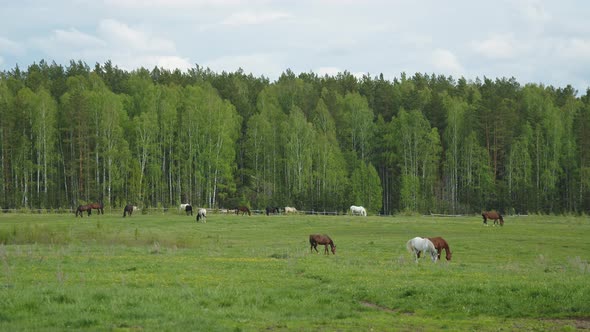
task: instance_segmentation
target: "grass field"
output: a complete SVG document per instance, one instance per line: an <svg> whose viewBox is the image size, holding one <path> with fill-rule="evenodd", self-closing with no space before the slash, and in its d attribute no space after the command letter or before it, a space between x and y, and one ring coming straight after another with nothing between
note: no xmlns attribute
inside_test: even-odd
<svg viewBox="0 0 590 332"><path fill-rule="evenodd" d="M571 331L590 328L590 220L585 217L561 217L549 216L505 217L505 227L482 226L481 217L438 217L262 216L209 215L206 223L194 223L194 218L172 213L121 218L122 213L75 218L73 214L13 214L0 214L0 331L88 330L117 331L426 331L436 330L462 331L537 330ZM415 236L443 236L453 250L453 260L434 264L426 257L415 263L405 247L406 241ZM328 256L309 252L309 233L328 233L336 243L337 254Z"/></svg>

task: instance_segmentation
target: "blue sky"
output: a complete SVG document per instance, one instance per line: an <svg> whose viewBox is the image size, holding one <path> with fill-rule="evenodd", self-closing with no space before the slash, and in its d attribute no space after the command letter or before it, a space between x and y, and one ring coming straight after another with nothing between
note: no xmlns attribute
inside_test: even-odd
<svg viewBox="0 0 590 332"><path fill-rule="evenodd" d="M288 68L296 73L313 71L319 74L333 74L346 70L356 75L368 74L374 77L382 72L387 79L399 77L402 72L412 75L416 72L466 78L471 81L480 78L515 77L521 84L534 83L564 87L569 83L583 95L590 86L590 1L503 0L489 1L400 1L306 0L294 1L252 0L66 0L60 1L0 0L0 70L11 70L17 65L23 69L42 59L67 66L71 59L84 61L90 66L110 60L120 68L131 70L141 67L151 69L155 66L185 69L198 65L218 72L242 69L257 76L263 75L273 80Z"/></svg>

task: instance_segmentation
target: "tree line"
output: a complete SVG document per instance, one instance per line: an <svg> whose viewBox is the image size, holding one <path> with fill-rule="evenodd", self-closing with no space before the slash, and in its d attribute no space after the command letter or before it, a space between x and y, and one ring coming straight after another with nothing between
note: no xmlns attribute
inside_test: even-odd
<svg viewBox="0 0 590 332"><path fill-rule="evenodd" d="M585 213L590 207L590 89L582 97L569 85L563 88L534 84L521 85L513 78L487 78L471 80L418 73L388 80L381 75L358 78L346 71L333 76L286 71L275 81L238 71L217 73L198 65L185 72L160 68L125 71L108 61L91 68L82 61L71 61L67 66L41 61L22 70L18 67L0 73L0 208L71 208L86 202L100 201L110 207L120 207L130 203L147 207L171 207L183 202L210 208L246 205L252 208L289 205L305 210L345 211L349 205L364 205L370 213L394 214L403 211L426 213L471 213L493 208L508 213Z"/></svg>

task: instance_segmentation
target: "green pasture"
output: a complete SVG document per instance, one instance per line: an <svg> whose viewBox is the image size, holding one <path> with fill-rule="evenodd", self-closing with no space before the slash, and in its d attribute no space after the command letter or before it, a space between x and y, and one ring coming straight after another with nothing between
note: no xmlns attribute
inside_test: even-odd
<svg viewBox="0 0 590 332"><path fill-rule="evenodd" d="M72 214L32 214L6 213L0 215L0 331L61 331L65 330L136 331L425 331L439 330L460 331L537 330L571 331L590 328L590 220L586 217L537 216L505 217L505 227L482 226L481 216L451 217L399 216L393 217L220 215L210 214L206 223L195 223L195 218L177 214L137 214L123 219L122 213L76 217ZM426 256L416 263L405 248L406 241L415 236L443 236L453 251L453 261L431 262ZM309 252L309 233L328 233L336 244L338 253L329 256Z"/></svg>

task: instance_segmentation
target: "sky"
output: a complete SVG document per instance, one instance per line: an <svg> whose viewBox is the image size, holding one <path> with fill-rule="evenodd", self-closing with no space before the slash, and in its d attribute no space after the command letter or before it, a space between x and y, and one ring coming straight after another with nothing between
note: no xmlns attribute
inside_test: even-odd
<svg viewBox="0 0 590 332"><path fill-rule="evenodd" d="M288 69L297 74L301 72L334 75L345 70L359 77L366 75L375 77L381 74L389 80L417 73L442 75L474 81L478 78L514 78L522 85L532 83L562 87L572 85L582 96L590 86L590 1L508 0L483 1L471 0L425 0L419 1L341 0L89 0L0 0L0 71L9 71L17 66L24 70L30 65L43 60L67 66L71 60L81 60L92 68L109 60L118 67L129 71L143 67L151 70L155 67L186 70L197 65L217 72L238 70L275 80Z"/></svg>

